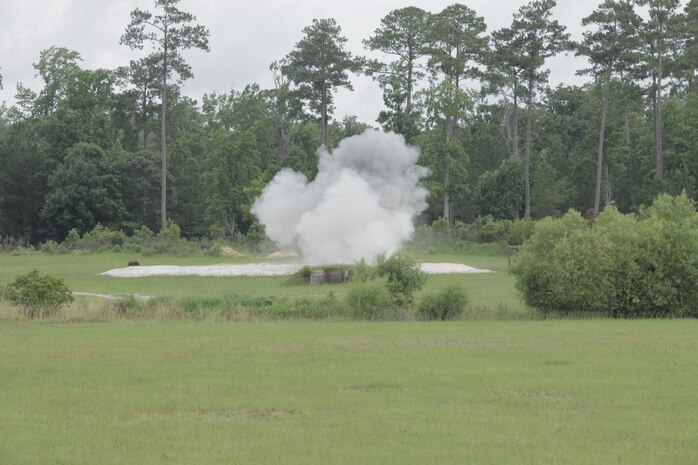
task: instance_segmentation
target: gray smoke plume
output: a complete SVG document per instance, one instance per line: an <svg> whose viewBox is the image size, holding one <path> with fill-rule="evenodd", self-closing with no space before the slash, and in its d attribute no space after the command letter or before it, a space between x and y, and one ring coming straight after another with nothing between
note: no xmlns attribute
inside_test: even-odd
<svg viewBox="0 0 698 465"><path fill-rule="evenodd" d="M311 264L351 263L363 258L369 260L379 253L394 254L412 235L414 230L413 221L426 207L427 192L419 183L420 179L428 174L428 170L416 164L419 154L418 149L407 145L401 135L370 130L362 134L345 139L331 154L322 148L319 154L319 171L312 183L302 174L286 169L278 173L255 202L251 210L265 227L268 237L283 247L297 247L305 259Z"/></svg>

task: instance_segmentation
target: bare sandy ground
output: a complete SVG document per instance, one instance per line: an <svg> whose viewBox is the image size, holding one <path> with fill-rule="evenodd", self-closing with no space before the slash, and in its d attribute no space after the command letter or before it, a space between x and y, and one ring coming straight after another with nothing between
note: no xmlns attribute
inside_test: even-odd
<svg viewBox="0 0 698 465"><path fill-rule="evenodd" d="M199 266L174 266L170 265L138 266L114 269L101 273L103 275L113 277L132 278L154 276L211 276L215 277L232 276L286 276L291 275L300 270L305 265L297 264L255 263L257 264L226 264ZM452 263L421 263L421 269L430 274L438 274L457 273L461 274L474 273L487 273L491 270L473 268L467 265Z"/></svg>

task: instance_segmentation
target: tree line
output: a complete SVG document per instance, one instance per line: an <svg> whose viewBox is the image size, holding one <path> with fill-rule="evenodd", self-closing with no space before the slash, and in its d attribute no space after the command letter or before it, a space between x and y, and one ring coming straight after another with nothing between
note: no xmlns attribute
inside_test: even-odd
<svg viewBox="0 0 698 465"><path fill-rule="evenodd" d="M396 132L421 149L420 163L432 172L424 183L430 192L429 207L420 220L428 224L437 219L468 222L487 214L496 219L540 218L575 209L594 215L611 203L622 212L636 212L662 192L698 198L698 91L695 72L698 61L698 0L682 5L679 0L606 0L583 19L584 39L575 43L554 16L555 0L533 0L514 12L510 26L489 32L483 18L466 5L456 3L437 13L410 6L389 12L363 44L368 51L382 55L380 60L350 54L340 26L333 18L314 19L288 54L269 65L274 85L267 89L255 83L227 93L206 93L200 103L180 94L180 84L194 74L180 53L190 48L208 51L208 30L178 6L179 0L157 0L151 11L134 9L119 43L142 51L142 57L116 69L84 69L78 51L55 46L42 51L34 67L44 86L36 92L18 83L15 106L0 106L0 237L31 244L64 239L73 228L82 235L98 224L130 232L145 226L155 231L174 221L185 236L236 236L255 224L248 208L277 170L288 167L313 177L317 169L316 149L323 145L331 149L342 139L371 127L351 116L334 120L336 90L352 87L351 76L364 73L376 80L382 89L384 108L375 120L382 130ZM586 84L549 87L546 59L563 52L587 57L588 67L578 72L591 77Z"/></svg>

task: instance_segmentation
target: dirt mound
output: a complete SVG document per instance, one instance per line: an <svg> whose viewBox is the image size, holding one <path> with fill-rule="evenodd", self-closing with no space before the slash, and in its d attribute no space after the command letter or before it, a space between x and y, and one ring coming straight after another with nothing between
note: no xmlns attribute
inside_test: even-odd
<svg viewBox="0 0 698 465"><path fill-rule="evenodd" d="M268 258L287 258L298 257L299 255L296 251L289 249L281 249L269 255L268 254Z"/></svg>
<svg viewBox="0 0 698 465"><path fill-rule="evenodd" d="M227 256L231 256L240 257L245 256L245 255L228 246L223 245L219 247L219 248L221 255Z"/></svg>

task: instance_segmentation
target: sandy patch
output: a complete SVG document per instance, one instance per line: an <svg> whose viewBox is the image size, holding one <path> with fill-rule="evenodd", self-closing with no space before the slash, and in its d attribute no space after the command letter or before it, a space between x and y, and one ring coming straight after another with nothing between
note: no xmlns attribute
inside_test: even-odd
<svg viewBox="0 0 698 465"><path fill-rule="evenodd" d="M452 273L461 274L484 273L490 273L493 271L486 269L480 269L469 266L468 265L452 263L423 263L420 265L422 270L429 274L447 274Z"/></svg>
<svg viewBox="0 0 698 465"><path fill-rule="evenodd" d="M130 267L114 269L101 273L106 276L115 277L131 278L155 276L286 276L294 274L305 265L301 264L255 263L257 264L226 264L199 266L181 266L163 265ZM463 264L445 263L423 263L420 268L430 274L437 274L456 273L463 274L492 272L488 270L478 269Z"/></svg>
<svg viewBox="0 0 698 465"><path fill-rule="evenodd" d="M268 258L284 258L299 257L299 255L296 251L289 249L281 249L269 255L268 254Z"/></svg>
<svg viewBox="0 0 698 465"><path fill-rule="evenodd" d="M245 256L245 255L232 248L224 245L219 247L221 255L228 256L233 256L240 257Z"/></svg>

